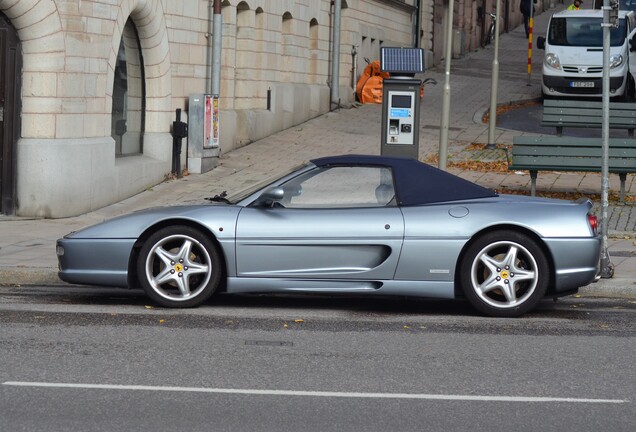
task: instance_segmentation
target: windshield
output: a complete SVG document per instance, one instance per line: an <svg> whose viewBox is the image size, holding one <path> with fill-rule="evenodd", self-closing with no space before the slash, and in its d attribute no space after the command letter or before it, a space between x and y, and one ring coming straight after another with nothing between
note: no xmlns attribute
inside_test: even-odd
<svg viewBox="0 0 636 432"><path fill-rule="evenodd" d="M279 173L271 177L266 178L266 179L253 184L238 192L228 196L224 201L232 204L236 204L252 194L263 188L269 184L274 182L279 179L283 178L292 173L302 168L308 164L303 162L303 164L295 166L289 169L282 173Z"/></svg>
<svg viewBox="0 0 636 432"><path fill-rule="evenodd" d="M566 18L560 17L553 17L551 21L548 36L548 44L556 46L573 46L602 47L603 43L603 33L601 25L602 19L600 18L583 17L577 18L570 17ZM610 35L611 35L610 46L621 46L624 42L627 32L625 19L619 19L619 28L611 28Z"/></svg>

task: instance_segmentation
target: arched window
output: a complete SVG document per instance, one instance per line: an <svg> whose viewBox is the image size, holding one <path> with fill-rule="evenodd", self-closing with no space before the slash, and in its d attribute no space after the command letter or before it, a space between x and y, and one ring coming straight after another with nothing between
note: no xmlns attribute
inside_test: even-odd
<svg viewBox="0 0 636 432"><path fill-rule="evenodd" d="M112 100L112 112L111 135L115 141L116 149L116 156L139 154L143 152L143 140L145 121L145 84L143 58L137 30L132 20L128 19L124 28L116 60Z"/></svg>

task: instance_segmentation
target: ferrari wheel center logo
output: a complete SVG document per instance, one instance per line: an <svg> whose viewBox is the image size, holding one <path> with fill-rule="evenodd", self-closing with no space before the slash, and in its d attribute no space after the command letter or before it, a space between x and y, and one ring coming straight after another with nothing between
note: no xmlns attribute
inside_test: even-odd
<svg viewBox="0 0 636 432"><path fill-rule="evenodd" d="M509 278L509 274L508 270L503 270L500 274L501 277L505 279Z"/></svg>
<svg viewBox="0 0 636 432"><path fill-rule="evenodd" d="M177 264L174 266L174 270L178 272L182 272L183 270L184 269L182 264Z"/></svg>

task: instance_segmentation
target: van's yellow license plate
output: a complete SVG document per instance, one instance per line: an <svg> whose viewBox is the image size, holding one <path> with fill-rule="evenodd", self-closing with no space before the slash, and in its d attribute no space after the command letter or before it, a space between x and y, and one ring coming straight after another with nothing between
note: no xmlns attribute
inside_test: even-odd
<svg viewBox="0 0 636 432"><path fill-rule="evenodd" d="M595 87L595 86L594 82L580 81L576 81L578 82L571 82L570 85L572 87L582 87L591 88Z"/></svg>

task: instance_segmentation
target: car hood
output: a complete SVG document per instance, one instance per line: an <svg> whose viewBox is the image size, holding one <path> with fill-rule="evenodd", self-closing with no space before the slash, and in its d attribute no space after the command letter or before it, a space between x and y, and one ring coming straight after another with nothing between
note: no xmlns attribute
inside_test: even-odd
<svg viewBox="0 0 636 432"><path fill-rule="evenodd" d="M595 66L602 66L603 62L603 54L602 49L593 47L589 48L582 47L574 50L556 49L560 47L557 47L552 50L559 56L560 65L569 66L578 66L582 67L586 66L590 67ZM611 47L610 51L610 55L617 55L622 54L622 47Z"/></svg>
<svg viewBox="0 0 636 432"><path fill-rule="evenodd" d="M86 227L68 234L64 237L77 239L86 238L137 238L148 228L169 219L172 224L176 221L193 222L211 229L219 224L233 227L241 207L223 204L200 204L202 205L174 206L158 207L141 210L113 218L97 224Z"/></svg>

